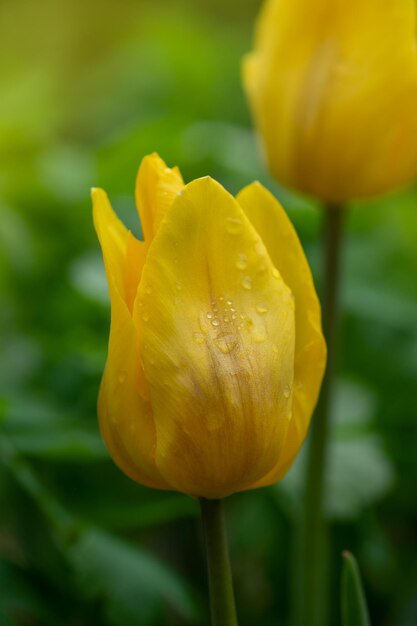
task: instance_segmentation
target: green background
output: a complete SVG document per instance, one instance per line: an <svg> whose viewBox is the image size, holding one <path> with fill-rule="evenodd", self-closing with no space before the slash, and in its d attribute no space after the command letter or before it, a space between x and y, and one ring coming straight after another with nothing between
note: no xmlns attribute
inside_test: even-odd
<svg viewBox="0 0 417 626"><path fill-rule="evenodd" d="M89 187L103 185L124 222L139 234L133 199L135 175L142 156L157 150L170 166L178 163L187 181L209 173L233 192L257 178L281 198L300 235L320 288L320 207L277 186L265 173L240 82L240 60L250 46L258 0L137 1L129 0L0 0L0 624L4 626L116 626L172 624L208 624L208 607L202 538L196 502L185 496L142 488L123 476L110 461L99 434L96 419L96 397L106 355L109 321L109 303L99 247L92 226ZM380 200L355 205L349 214L344 266L343 306L338 383L332 430L326 493L328 518L331 522L331 624L339 624L339 591L342 549L350 549L359 559L374 625L413 626L417 623L417 405L417 189L410 189ZM301 504L303 454L283 482L271 488L235 495L226 504L240 625L287 626L292 602L293 535Z"/></svg>

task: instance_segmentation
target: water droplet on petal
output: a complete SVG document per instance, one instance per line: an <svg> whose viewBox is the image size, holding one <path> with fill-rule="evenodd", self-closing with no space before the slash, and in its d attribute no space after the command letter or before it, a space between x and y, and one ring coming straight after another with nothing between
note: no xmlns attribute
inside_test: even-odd
<svg viewBox="0 0 417 626"><path fill-rule="evenodd" d="M230 307L233 303L232 300L227 300L227 303Z"/></svg>
<svg viewBox="0 0 417 626"><path fill-rule="evenodd" d="M238 255L238 256L235 264L237 269L242 270L246 269L248 263L247 258L248 257L244 254L242 253Z"/></svg>
<svg viewBox="0 0 417 626"><path fill-rule="evenodd" d="M268 312L268 310L266 306L262 304L257 304L255 308L256 308L256 311L260 314L264 314Z"/></svg>
<svg viewBox="0 0 417 626"><path fill-rule="evenodd" d="M263 256L265 248L263 243L260 241L256 243L255 248L256 253L260 256Z"/></svg>
<svg viewBox="0 0 417 626"><path fill-rule="evenodd" d="M206 334L208 330L208 328L205 324L202 319L199 319L199 325L202 332Z"/></svg>
<svg viewBox="0 0 417 626"><path fill-rule="evenodd" d="M227 323L231 320L229 318L228 316L224 316L223 319L224 322Z"/></svg>
<svg viewBox="0 0 417 626"><path fill-rule="evenodd" d="M149 315L145 310L142 314L142 319L144 322L148 322L150 318Z"/></svg>
<svg viewBox="0 0 417 626"><path fill-rule="evenodd" d="M127 377L127 372L123 370L120 370L118 373L118 380L120 384L122 384L126 381Z"/></svg>
<svg viewBox="0 0 417 626"><path fill-rule="evenodd" d="M251 290L252 288L253 282L251 277L250 276L246 276L242 281L242 284L243 288L247 290Z"/></svg>
<svg viewBox="0 0 417 626"><path fill-rule="evenodd" d="M211 322L212 326L217 327L220 325L220 322L218 318L213 318Z"/></svg>
<svg viewBox="0 0 417 626"><path fill-rule="evenodd" d="M288 399L290 398L291 394L291 387L289 385L285 385L283 393L285 398Z"/></svg>
<svg viewBox="0 0 417 626"><path fill-rule="evenodd" d="M193 338L196 343L200 345L204 343L205 339L203 334L199 332L194 332L193 334Z"/></svg>
<svg viewBox="0 0 417 626"><path fill-rule="evenodd" d="M212 313L210 312L207 313L207 318L210 319L213 317Z"/></svg>
<svg viewBox="0 0 417 626"><path fill-rule="evenodd" d="M234 350L238 345L238 338L233 334L224 334L219 336L215 339L215 343L219 350L224 354L228 354Z"/></svg>
<svg viewBox="0 0 417 626"><path fill-rule="evenodd" d="M241 231L242 227L242 221L238 218L228 217L226 220L226 229L229 234L237 234Z"/></svg>

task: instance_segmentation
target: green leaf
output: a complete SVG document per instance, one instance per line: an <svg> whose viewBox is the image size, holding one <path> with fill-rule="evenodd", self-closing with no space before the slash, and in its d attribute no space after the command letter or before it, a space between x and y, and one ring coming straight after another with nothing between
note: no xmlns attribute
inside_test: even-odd
<svg viewBox="0 0 417 626"><path fill-rule="evenodd" d="M80 588L92 598L101 600L104 604L104 609L110 623L115 626L130 624L144 625L158 623L167 605L176 610L186 621L196 618L196 608L189 589L179 577L165 565L133 544L122 540L96 529L90 527L83 530L69 550L70 560L77 574Z"/></svg>
<svg viewBox="0 0 417 626"><path fill-rule="evenodd" d="M156 558L146 553L139 547L86 524L63 507L45 487L32 468L19 454L11 443L3 435L0 439L0 461L11 471L22 488L33 497L49 521L51 533L68 562L78 584L79 594L87 599L97 601L101 604L110 626L124 626L131 623L140 626L153 626L161 623L161 617L168 608L174 609L185 621L193 621L199 614L190 588L177 573Z"/></svg>
<svg viewBox="0 0 417 626"><path fill-rule="evenodd" d="M47 431L41 427L23 430L19 432L8 433L10 440L19 452L29 457L47 459L60 462L77 461L96 461L106 460L108 456L97 428L87 427L76 422L57 426Z"/></svg>
<svg viewBox="0 0 417 626"><path fill-rule="evenodd" d="M34 618L46 626L51 626L57 623L57 618L46 598L42 598L30 579L29 575L24 570L0 557L0 624L3 626L13 626L17 623L22 623L24 619L31 623Z"/></svg>
<svg viewBox="0 0 417 626"><path fill-rule="evenodd" d="M350 552L346 551L343 554L343 564L342 579L341 598L342 626L371 626L368 610L361 580L360 572L355 558Z"/></svg>

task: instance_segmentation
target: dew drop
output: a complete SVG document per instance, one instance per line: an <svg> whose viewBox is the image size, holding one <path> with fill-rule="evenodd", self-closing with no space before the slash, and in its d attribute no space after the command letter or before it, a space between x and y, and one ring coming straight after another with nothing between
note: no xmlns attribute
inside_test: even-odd
<svg viewBox="0 0 417 626"><path fill-rule="evenodd" d="M232 300L227 300L227 305L231 306L233 304Z"/></svg>
<svg viewBox="0 0 417 626"><path fill-rule="evenodd" d="M199 332L194 332L193 334L193 338L196 343L200 345L204 343L205 339L203 334Z"/></svg>
<svg viewBox="0 0 417 626"><path fill-rule="evenodd" d="M219 302L220 300L221 302L224 300L224 296L221 295L219 298Z"/></svg>
<svg viewBox="0 0 417 626"><path fill-rule="evenodd" d="M210 319L213 317L212 313L210 312L207 313L207 318Z"/></svg>
<svg viewBox="0 0 417 626"><path fill-rule="evenodd" d="M236 320L237 318L237 316L234 312L231 316L232 321L233 320Z"/></svg>
<svg viewBox="0 0 417 626"><path fill-rule="evenodd" d="M285 398L288 399L290 398L291 394L291 389L289 385L285 385L283 393Z"/></svg>
<svg viewBox="0 0 417 626"><path fill-rule="evenodd" d="M200 318L199 322L200 328L202 332L206 334L208 330L208 328L202 320Z"/></svg>
<svg viewBox="0 0 417 626"><path fill-rule="evenodd" d="M264 314L268 312L268 310L266 306L262 304L257 304L255 308L256 308L256 311L260 314Z"/></svg>
<svg viewBox="0 0 417 626"><path fill-rule="evenodd" d="M142 313L142 319L144 322L148 322L150 318L148 313L146 311Z"/></svg>
<svg viewBox="0 0 417 626"><path fill-rule="evenodd" d="M246 268L248 264L247 257L245 254L242 253L238 255L238 256L235 264L237 269L242 270L246 269Z"/></svg>
<svg viewBox="0 0 417 626"><path fill-rule="evenodd" d="M238 218L228 217L226 220L226 229L229 234L237 234L241 231L242 227L242 223L240 219Z"/></svg>
<svg viewBox="0 0 417 626"><path fill-rule="evenodd" d="M264 254L264 246L262 242L260 241L256 243L255 248L256 253L260 256L263 256Z"/></svg>
<svg viewBox="0 0 417 626"><path fill-rule="evenodd" d="M122 384L126 381L127 377L127 372L123 370L120 370L118 373L118 380L120 384Z"/></svg>
<svg viewBox="0 0 417 626"><path fill-rule="evenodd" d="M242 281L242 284L243 288L247 290L251 290L252 288L253 282L251 277L250 276L246 276Z"/></svg>
<svg viewBox="0 0 417 626"><path fill-rule="evenodd" d="M227 323L231 320L230 319L228 316L224 316L223 319L224 322Z"/></svg>
<svg viewBox="0 0 417 626"><path fill-rule="evenodd" d="M233 334L223 334L216 338L215 343L219 350L224 354L228 354L234 350L238 345L238 338Z"/></svg>
<svg viewBox="0 0 417 626"><path fill-rule="evenodd" d="M216 318L213 318L211 322L212 326L217 327L221 324L220 323L219 319L215 317Z"/></svg>

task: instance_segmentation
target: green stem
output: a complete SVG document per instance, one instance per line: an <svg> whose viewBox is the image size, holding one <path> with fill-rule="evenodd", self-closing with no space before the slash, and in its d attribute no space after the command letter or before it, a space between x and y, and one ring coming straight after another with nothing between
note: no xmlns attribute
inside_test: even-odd
<svg viewBox="0 0 417 626"><path fill-rule="evenodd" d="M304 510L301 522L298 561L297 565L299 578L297 587L298 593L295 622L299 626L326 626L326 612L325 607L329 600L326 593L326 558L325 551L327 540L327 535L324 517L324 486L327 457L328 435L331 415L335 376L337 335L338 331L340 268L343 237L344 207L327 205L324 209L324 246L325 250L324 285L322 304L323 314L323 328L327 343L328 354L326 371L317 408L312 423L306 468Z"/></svg>
<svg viewBox="0 0 417 626"><path fill-rule="evenodd" d="M212 626L237 626L237 621L232 579L225 523L223 504L223 500L208 500L201 497L200 501L205 541L208 572Z"/></svg>

